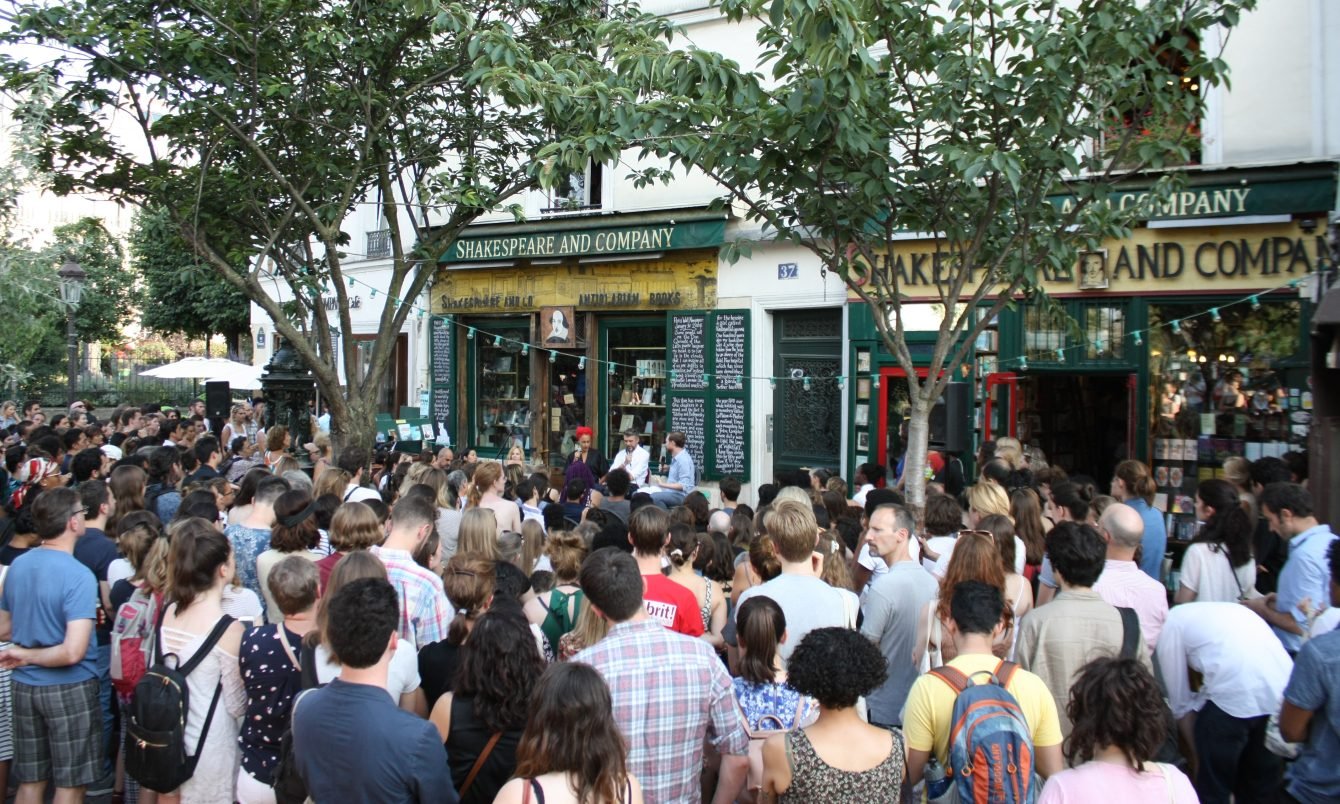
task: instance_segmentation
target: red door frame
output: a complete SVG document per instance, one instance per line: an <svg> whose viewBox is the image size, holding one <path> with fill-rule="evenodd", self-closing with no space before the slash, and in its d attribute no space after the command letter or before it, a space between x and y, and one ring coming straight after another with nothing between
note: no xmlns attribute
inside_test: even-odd
<svg viewBox="0 0 1340 804"><path fill-rule="evenodd" d="M906 373L904 369L895 366L889 367L880 367L879 374L881 388L878 393L878 427L876 431L877 444L876 455L880 466L887 466L887 431L888 421L887 396L882 390L885 383L893 381L906 382ZM924 380L928 374L928 368L918 367L916 371L918 377Z"/></svg>
<svg viewBox="0 0 1340 804"><path fill-rule="evenodd" d="M1007 437L1017 437L1017 428L1019 405L1017 384L1020 376L1013 372L997 372L985 376L985 395L983 403L983 441L989 441L993 438L992 421L992 415L994 403L994 393L996 386L1003 385L1010 386L1006 432Z"/></svg>

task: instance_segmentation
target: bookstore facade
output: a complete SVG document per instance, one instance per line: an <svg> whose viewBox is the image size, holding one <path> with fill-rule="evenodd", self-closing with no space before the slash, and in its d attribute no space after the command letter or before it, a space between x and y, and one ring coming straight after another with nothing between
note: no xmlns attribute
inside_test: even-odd
<svg viewBox="0 0 1340 804"><path fill-rule="evenodd" d="M655 214L572 217L530 223L473 227L441 257L432 295L430 381L432 418L461 450L474 448L481 459L503 459L517 446L529 461L560 467L575 450L578 427L593 431L593 446L609 459L621 446L624 431L635 430L651 454L653 470L664 455L664 436L672 429L684 430L704 478L740 470L747 452L747 394L741 378L747 364L748 314L717 310L718 251L725 234L726 216L701 210L680 210ZM720 421L738 422L724 430Z"/></svg>
<svg viewBox="0 0 1340 804"><path fill-rule="evenodd" d="M948 430L974 434L961 447L966 460L982 439L1011 436L1038 447L1066 470L1092 477L1105 490L1117 461L1133 456L1152 466L1162 506L1177 527L1192 527L1196 482L1212 476L1231 454L1253 459L1307 447L1314 398L1309 383L1309 327L1318 271L1332 269L1326 238L1327 215L1336 205L1335 163L1300 170L1243 171L1199 177L1179 198L1177 207L1164 209L1126 239L1106 242L1096 251L1082 253L1072 270L1045 278L1047 294L1059 302L1066 315L1051 315L1024 303L1002 313L977 340L974 359L960 377L968 404L949 407ZM849 321L850 357L860 379L867 365L874 383L858 379L851 417L870 431L852 442L871 446L848 457L894 465L902 449L898 426L908 407L902 370L882 347L865 304L855 302ZM894 243L886 265L899 272L909 296L930 302L934 296L913 290L923 279L912 267L935 264L935 242L923 240ZM910 351L928 357L935 332L909 334ZM924 330L939 326L933 314Z"/></svg>

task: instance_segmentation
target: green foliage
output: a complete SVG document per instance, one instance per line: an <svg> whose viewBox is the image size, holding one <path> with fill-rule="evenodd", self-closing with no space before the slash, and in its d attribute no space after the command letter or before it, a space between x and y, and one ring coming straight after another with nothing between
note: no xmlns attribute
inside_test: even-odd
<svg viewBox="0 0 1340 804"><path fill-rule="evenodd" d="M610 98L596 50L600 28L620 18L622 11L591 0L446 0L368 3L357 0L201 0L187 4L139 0L60 0L15 5L0 39L4 52L56 54L41 66L0 55L0 85L15 94L54 85L54 94L40 108L39 164L57 193L93 190L166 215L191 254L264 309L311 369L331 409L336 444L348 437L370 447L376 400L390 368L395 338L435 271L435 259L466 225L488 210L507 210L543 173L535 154L545 145L558 142L566 160L611 159L623 146L613 134L582 128L585 98ZM344 261L362 259L364 229L390 230L392 276L382 291L388 299L365 374L348 337L339 356L330 352L332 330L351 332ZM138 137L110 134L113 115L138 127ZM173 248L161 239L152 259L171 263ZM320 302L323 293L337 297L333 314ZM350 388L340 385L338 363L345 362Z"/></svg>
<svg viewBox="0 0 1340 804"><path fill-rule="evenodd" d="M142 327L155 332L201 338L222 333L232 342L249 330L249 308L245 295L199 259L182 239L169 214L162 210L148 210L137 214L129 243L132 268L142 281L139 294Z"/></svg>
<svg viewBox="0 0 1340 804"><path fill-rule="evenodd" d="M1131 165L1154 170L1185 162L1191 153L1183 135L1203 111L1202 95L1179 90L1166 65L1177 62L1201 88L1224 81L1224 62L1197 47L1193 38L1212 26L1230 23L1255 0L954 0L827 0L715 0L714 5L747 36L752 31L762 52L758 65L742 65L681 38L668 22L611 30L613 62L625 102L609 112L591 111L601 124L638 140L644 152L715 178L736 208L777 238L809 248L875 310L874 320L888 349L906 370L912 398L914 442L924 451L924 420L943 386L970 353L977 330L1012 299L1042 294L1040 269L1074 265L1079 247L1128 233L1135 219L1100 202ZM964 314L944 318L930 363L929 382L918 381L899 314L904 297L930 295L946 306L965 301ZM895 235L936 233L947 277L936 288L911 287L881 263ZM1114 117L1173 123L1106 140ZM1064 209L1048 199L1067 192L1078 202ZM634 178L643 183L665 177L645 170ZM909 471L920 496L920 463ZM1155 188L1166 193L1175 182L1165 176Z"/></svg>
<svg viewBox="0 0 1340 804"><path fill-rule="evenodd" d="M122 337L122 327L129 322L135 277L124 268L124 255L120 243L113 238L99 219L90 217L54 229L55 242L47 251L53 264L59 265L66 259L75 259L87 274L79 305L75 315L76 330L82 342L119 343Z"/></svg>

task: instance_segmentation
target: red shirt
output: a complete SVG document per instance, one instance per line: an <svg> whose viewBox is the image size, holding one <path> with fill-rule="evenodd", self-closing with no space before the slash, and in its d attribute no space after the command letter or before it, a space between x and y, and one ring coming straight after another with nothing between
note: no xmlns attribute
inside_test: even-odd
<svg viewBox="0 0 1340 804"><path fill-rule="evenodd" d="M319 595L324 595L325 589L335 566L344 556L343 554L336 552L317 561L316 565L319 571Z"/></svg>
<svg viewBox="0 0 1340 804"><path fill-rule="evenodd" d="M642 576L644 580L644 605L651 618L672 630L691 637L698 637L704 634L704 626L698 603L693 593L683 586L660 574Z"/></svg>

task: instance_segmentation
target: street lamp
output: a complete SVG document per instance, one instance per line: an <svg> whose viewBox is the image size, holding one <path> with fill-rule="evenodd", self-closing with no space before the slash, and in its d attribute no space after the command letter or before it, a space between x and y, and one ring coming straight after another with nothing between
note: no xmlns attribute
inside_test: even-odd
<svg viewBox="0 0 1340 804"><path fill-rule="evenodd" d="M75 325L75 311L81 300L83 288L87 275L78 262L69 257L58 271L61 297L67 312L68 381L66 405L74 404L76 389L78 343Z"/></svg>

